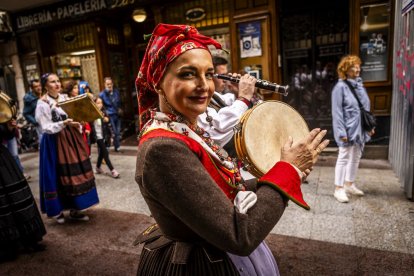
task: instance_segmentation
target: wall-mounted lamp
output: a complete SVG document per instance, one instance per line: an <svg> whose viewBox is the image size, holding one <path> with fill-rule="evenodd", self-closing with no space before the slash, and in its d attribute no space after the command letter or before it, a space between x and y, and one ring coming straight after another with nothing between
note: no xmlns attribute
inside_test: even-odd
<svg viewBox="0 0 414 276"><path fill-rule="evenodd" d="M144 9L137 9L133 11L132 16L133 20L140 23L140 22L144 22L145 21L147 17L147 13L146 12Z"/></svg>
<svg viewBox="0 0 414 276"><path fill-rule="evenodd" d="M363 19L364 20L360 27L363 32L367 31L368 27L368 16L370 7L368 6L362 6L361 9L362 9Z"/></svg>

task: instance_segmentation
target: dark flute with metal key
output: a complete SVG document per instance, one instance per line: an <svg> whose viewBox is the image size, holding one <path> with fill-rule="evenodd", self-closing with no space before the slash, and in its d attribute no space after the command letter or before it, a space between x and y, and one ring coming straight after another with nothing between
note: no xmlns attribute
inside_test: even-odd
<svg viewBox="0 0 414 276"><path fill-rule="evenodd" d="M264 80L258 79L257 80L255 84L255 87L271 91L282 94L282 95L287 96L289 92L288 91L289 86L288 85L284 86ZM225 80L236 83L239 83L240 79L227 75L217 74L212 75L216 78Z"/></svg>

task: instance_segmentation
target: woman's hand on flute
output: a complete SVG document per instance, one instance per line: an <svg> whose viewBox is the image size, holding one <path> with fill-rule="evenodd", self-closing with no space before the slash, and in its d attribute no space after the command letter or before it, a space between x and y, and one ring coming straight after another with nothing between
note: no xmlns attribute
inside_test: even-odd
<svg viewBox="0 0 414 276"><path fill-rule="evenodd" d="M257 79L252 76L248 74L246 74L241 77L238 85L239 87L239 92L238 96L241 97L245 98L250 101L253 96L255 89L255 84L257 80Z"/></svg>

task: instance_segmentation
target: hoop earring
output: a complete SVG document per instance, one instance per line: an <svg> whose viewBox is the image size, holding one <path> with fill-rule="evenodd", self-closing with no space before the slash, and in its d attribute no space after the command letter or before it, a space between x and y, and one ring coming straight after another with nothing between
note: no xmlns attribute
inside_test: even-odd
<svg viewBox="0 0 414 276"><path fill-rule="evenodd" d="M165 103L170 110L170 113L177 117L176 118L177 122L184 122L183 116L173 108L171 104L168 101L164 93L163 94L161 90L159 90L160 94L162 97Z"/></svg>

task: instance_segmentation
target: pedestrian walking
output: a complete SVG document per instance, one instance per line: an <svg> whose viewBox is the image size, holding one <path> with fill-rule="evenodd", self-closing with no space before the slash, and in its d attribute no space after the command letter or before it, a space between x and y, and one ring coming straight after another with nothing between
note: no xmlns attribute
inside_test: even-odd
<svg viewBox="0 0 414 276"><path fill-rule="evenodd" d="M92 124L91 141L92 144L96 142L98 149L98 155L95 173L103 175L104 171L101 167L103 159L104 160L110 171L112 178L119 178L120 174L115 170L109 157L109 153L107 149L110 145L111 139L111 131L109 123L109 119L106 115L106 113L103 107L103 103L100 97L95 98L95 102L98 108L104 113L104 117L96 119Z"/></svg>
<svg viewBox="0 0 414 276"><path fill-rule="evenodd" d="M27 122L31 124L36 127L35 128L38 136L38 140L40 144L41 138L41 131L35 118L35 112L37 104L37 102L42 95L42 90L40 80L36 79L35 79L31 81L30 82L30 91L26 93L23 99L24 103L23 115Z"/></svg>
<svg viewBox="0 0 414 276"><path fill-rule="evenodd" d="M121 108L121 98L118 89L114 88L112 79L109 76L104 79L105 83L105 89L100 92L99 96L102 100L106 111L109 118L112 129L114 136L114 148L116 152L120 152L120 143L121 121L121 117L123 112Z"/></svg>

